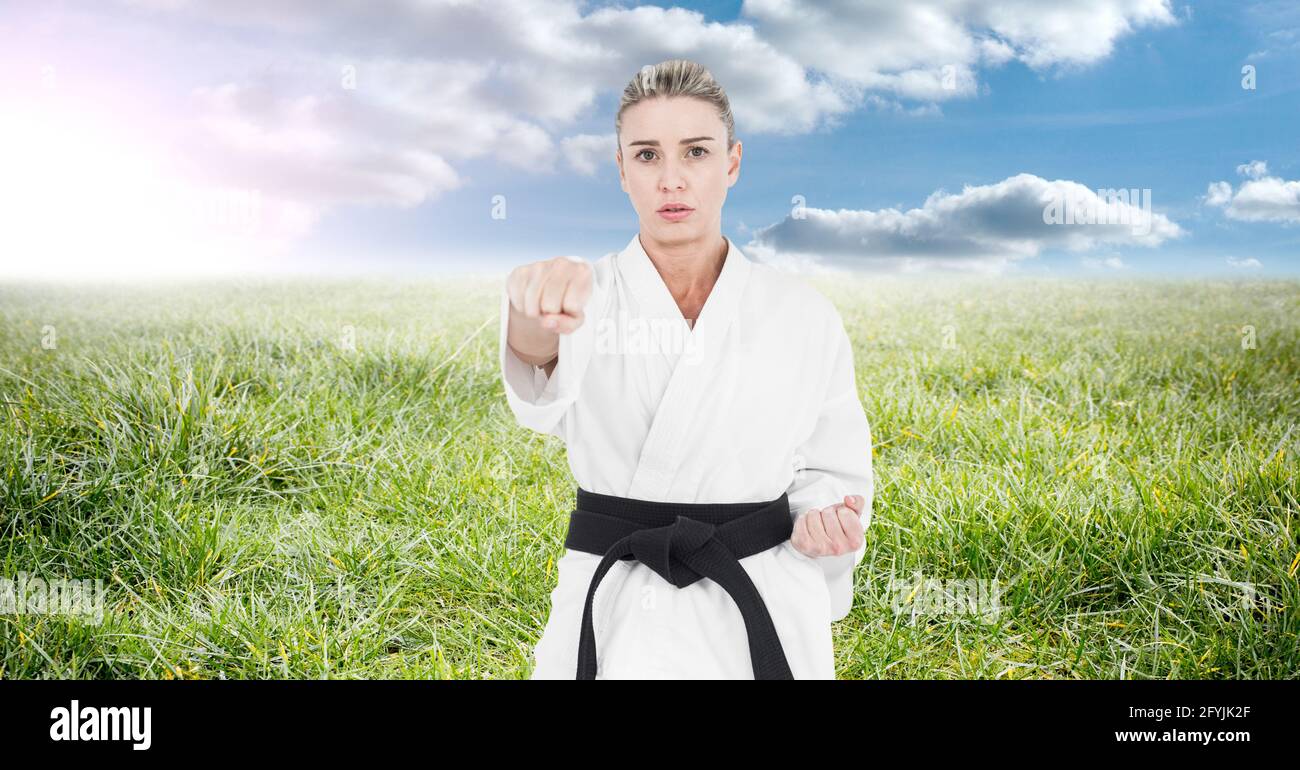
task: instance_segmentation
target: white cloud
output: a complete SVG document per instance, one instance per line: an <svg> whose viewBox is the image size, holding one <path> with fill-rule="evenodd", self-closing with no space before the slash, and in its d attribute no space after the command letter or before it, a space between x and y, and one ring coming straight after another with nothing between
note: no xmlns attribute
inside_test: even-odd
<svg viewBox="0 0 1300 770"><path fill-rule="evenodd" d="M1300 182L1267 175L1267 164L1261 160L1237 166L1238 173L1248 178L1234 193L1231 183L1225 181L1213 182L1208 187L1204 201L1207 205L1223 209L1225 216L1231 219L1254 222L1278 222L1286 224L1300 223Z"/></svg>
<svg viewBox="0 0 1300 770"><path fill-rule="evenodd" d="M1208 187L1205 201L1207 205L1216 206L1222 206L1227 204L1232 199L1232 188L1231 184L1225 181L1211 183Z"/></svg>
<svg viewBox="0 0 1300 770"><path fill-rule="evenodd" d="M581 134L562 139L561 146L565 161L578 173L587 176L593 175L604 162L611 162L617 148L617 137L613 132L601 135Z"/></svg>
<svg viewBox="0 0 1300 770"><path fill-rule="evenodd" d="M1227 264L1232 267L1242 269L1257 269L1262 267L1262 263L1256 258L1250 258L1240 259L1230 256L1226 258Z"/></svg>
<svg viewBox="0 0 1300 770"><path fill-rule="evenodd" d="M1256 160L1246 164L1238 165L1236 169L1238 174L1245 176L1251 179L1258 179L1267 175L1267 164L1263 161Z"/></svg>
<svg viewBox="0 0 1300 770"><path fill-rule="evenodd" d="M1177 22L1168 0L1105 0L1075 3L1044 3L1033 0L987 0L966 6L971 23L986 27L1015 49L1017 58L1037 70L1059 65L1084 66L1092 64L1110 55L1117 40L1141 28L1171 25Z"/></svg>
<svg viewBox="0 0 1300 770"><path fill-rule="evenodd" d="M864 99L863 104L877 110L918 117L942 117L942 108L936 103L927 103L911 107L905 107L898 99L880 97L874 94L869 94Z"/></svg>
<svg viewBox="0 0 1300 770"><path fill-rule="evenodd" d="M1049 181L1024 172L991 185L965 186L960 194L935 192L919 208L867 210L797 209L780 222L755 231L750 246L761 257L909 270L936 267L996 271L1052 248L1083 252L1103 246L1155 246L1186 233L1166 216L1151 211L1149 191L1142 191L1130 201L1094 191L1069 179ZM1092 223L1074 214L1092 214Z"/></svg>
<svg viewBox="0 0 1300 770"><path fill-rule="evenodd" d="M912 99L937 100L976 94L975 70L982 66L998 66L1014 58L1037 70L1091 65L1110 55L1117 40L1141 28L1176 24L1168 0L1099 0L1071 3L1045 3L1034 0L984 0L958 3L935 0L905 2L746 0L741 13L756 22L766 38L801 62L866 89L892 92Z"/></svg>
<svg viewBox="0 0 1300 770"><path fill-rule="evenodd" d="M386 124L384 111L349 103L346 92L285 98L263 87L231 84L194 91L199 136L192 137L190 146L215 160L207 172L234 181L255 179L271 192L312 205L339 203L387 203L408 207L461 184L456 172L439 153L394 138L398 129Z"/></svg>

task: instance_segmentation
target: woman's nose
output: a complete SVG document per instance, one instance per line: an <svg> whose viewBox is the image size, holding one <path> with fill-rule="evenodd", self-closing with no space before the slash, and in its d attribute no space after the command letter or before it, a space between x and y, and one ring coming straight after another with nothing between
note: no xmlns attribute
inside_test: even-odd
<svg viewBox="0 0 1300 770"><path fill-rule="evenodd" d="M684 177L675 163L669 161L664 164L659 186L665 191L684 189Z"/></svg>

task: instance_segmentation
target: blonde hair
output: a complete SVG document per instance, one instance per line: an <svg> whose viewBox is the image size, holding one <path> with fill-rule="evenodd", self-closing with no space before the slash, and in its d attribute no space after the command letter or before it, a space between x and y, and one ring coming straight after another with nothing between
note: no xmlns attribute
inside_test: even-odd
<svg viewBox="0 0 1300 770"><path fill-rule="evenodd" d="M615 121L616 135L619 139L619 150L621 154L621 135L622 117L625 110L643 100L659 97L665 98L678 96L701 99L715 108L727 131L727 151L731 150L735 143L734 119L726 93L713 77L709 70L694 61L682 59L670 59L657 64L644 66L625 87Z"/></svg>

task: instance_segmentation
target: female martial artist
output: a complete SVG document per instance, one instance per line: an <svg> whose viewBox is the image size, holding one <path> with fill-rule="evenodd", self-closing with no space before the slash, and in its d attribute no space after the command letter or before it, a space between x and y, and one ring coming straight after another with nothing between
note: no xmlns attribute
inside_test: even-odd
<svg viewBox="0 0 1300 770"><path fill-rule="evenodd" d="M853 603L853 569L863 558L872 497L871 434L857 392L851 343L835 305L801 279L750 260L720 229L727 190L738 181L741 155L728 98L706 69L691 61L672 60L644 68L626 87L615 121L619 178L639 219L639 230L623 249L595 261L560 256L513 269L502 297L500 361L508 402L520 425L564 439L577 493L546 627L534 651L533 678L835 678L830 623L845 616Z"/></svg>

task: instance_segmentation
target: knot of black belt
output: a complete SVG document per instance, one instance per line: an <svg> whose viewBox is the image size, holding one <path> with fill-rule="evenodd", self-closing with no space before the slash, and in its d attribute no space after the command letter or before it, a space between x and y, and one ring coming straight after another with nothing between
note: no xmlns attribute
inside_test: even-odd
<svg viewBox="0 0 1300 770"><path fill-rule="evenodd" d="M677 588L684 588L705 577L719 584L737 604L745 624L755 679L793 679L779 638L762 597L739 560L788 541L793 528L786 495L764 503L666 503L598 494L578 488L576 509L571 514L565 547L603 556L591 579L584 608L577 661L577 679L596 679L597 659L593 617L594 596L602 579L617 560L636 559Z"/></svg>

